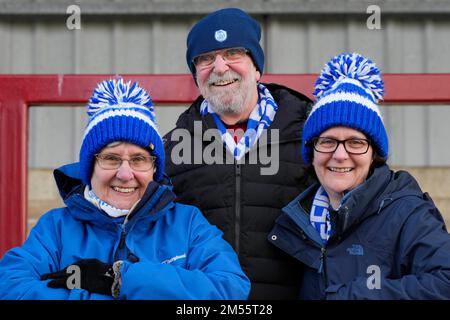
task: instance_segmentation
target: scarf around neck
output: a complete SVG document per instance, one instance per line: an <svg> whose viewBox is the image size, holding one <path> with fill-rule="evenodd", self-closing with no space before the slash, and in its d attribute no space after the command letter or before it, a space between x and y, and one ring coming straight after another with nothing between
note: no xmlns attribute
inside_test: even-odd
<svg viewBox="0 0 450 320"><path fill-rule="evenodd" d="M115 218L128 215L133 209L139 201L139 200L134 204L130 210L121 209L114 207L97 197L93 190L89 189L89 186L86 186L84 191L84 195L85 199L101 210L102 210L111 217Z"/></svg>
<svg viewBox="0 0 450 320"><path fill-rule="evenodd" d="M258 85L258 100L257 104L251 113L248 120L246 131L237 144L218 115L210 108L207 100L205 98L200 107L200 112L201 116L211 114L221 135L222 140L227 148L233 155L236 160L240 160L255 144L261 135L264 129L269 128L275 116L278 106L267 88L259 82Z"/></svg>
<svg viewBox="0 0 450 320"><path fill-rule="evenodd" d="M330 201L327 193L324 188L320 186L315 195L311 209L310 218L310 222L319 233L322 239L324 244L326 244L331 234L331 230L330 217L329 211Z"/></svg>

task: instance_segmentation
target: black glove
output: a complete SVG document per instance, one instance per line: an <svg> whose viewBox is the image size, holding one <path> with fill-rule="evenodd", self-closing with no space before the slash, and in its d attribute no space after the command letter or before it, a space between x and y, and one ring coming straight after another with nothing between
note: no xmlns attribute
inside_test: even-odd
<svg viewBox="0 0 450 320"><path fill-rule="evenodd" d="M112 269L112 265L103 263L97 259L82 259L72 264L72 266L78 266L80 271L79 280L80 288L84 289L92 293L97 293L109 295L112 295L112 287L114 280L114 273ZM73 289L71 280L68 284L68 278L76 275L76 271L67 271L69 266L60 271L45 274L41 276L41 280L53 279L46 285L51 288L60 288Z"/></svg>

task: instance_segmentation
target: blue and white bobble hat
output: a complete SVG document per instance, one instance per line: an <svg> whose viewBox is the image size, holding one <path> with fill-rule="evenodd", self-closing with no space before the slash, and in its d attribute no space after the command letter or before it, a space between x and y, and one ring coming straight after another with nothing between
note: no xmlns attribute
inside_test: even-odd
<svg viewBox="0 0 450 320"><path fill-rule="evenodd" d="M357 53L344 53L335 57L326 64L315 84L314 96L317 100L308 117L303 129L302 157L307 164L312 163L313 148L311 142L313 138L317 137L323 132L332 127L339 126L349 127L363 132L371 141L373 146L379 155L387 160L388 155L388 139L381 113L377 104L384 96L384 84L379 70L372 61Z"/></svg>
<svg viewBox="0 0 450 320"><path fill-rule="evenodd" d="M153 178L156 182L161 180L164 172L164 149L162 140L157 128L152 100L148 93L136 83L131 84L131 82L124 83L123 78L112 80L106 80L98 84L87 106L87 113L89 117L89 121L86 127L80 152L80 175L83 183L90 185L95 155L108 144L117 141L125 141L137 145L150 151L152 155L156 157L156 171Z"/></svg>

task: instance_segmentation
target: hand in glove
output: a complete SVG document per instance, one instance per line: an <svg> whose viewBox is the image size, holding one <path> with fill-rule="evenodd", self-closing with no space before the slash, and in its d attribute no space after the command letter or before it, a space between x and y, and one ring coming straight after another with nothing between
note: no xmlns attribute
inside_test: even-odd
<svg viewBox="0 0 450 320"><path fill-rule="evenodd" d="M96 259L82 259L67 267L60 271L45 274L41 276L41 280L54 279L47 283L47 287L54 288L78 289L82 288L92 293L97 293L109 295L112 295L112 287L114 280L114 273L112 267L112 265L104 263ZM72 266L77 266L80 272L77 274L78 269ZM73 284L73 280L75 280L75 285ZM71 270L67 270L70 266ZM79 278L75 278L77 275Z"/></svg>

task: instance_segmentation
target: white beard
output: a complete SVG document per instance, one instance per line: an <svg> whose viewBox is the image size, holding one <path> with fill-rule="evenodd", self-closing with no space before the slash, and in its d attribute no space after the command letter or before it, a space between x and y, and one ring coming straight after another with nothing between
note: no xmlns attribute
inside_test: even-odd
<svg viewBox="0 0 450 320"><path fill-rule="evenodd" d="M214 112L220 115L225 114L229 114L240 115L246 111L247 101L251 98L253 91L257 84L254 75L250 73L247 77L243 78L231 69L221 76L216 75L218 74L211 73L205 85L199 85L199 89L204 98L207 100L210 107ZM220 80L227 81L237 80L239 82L239 86L232 88L222 88L218 93L217 91L211 92L210 85Z"/></svg>

